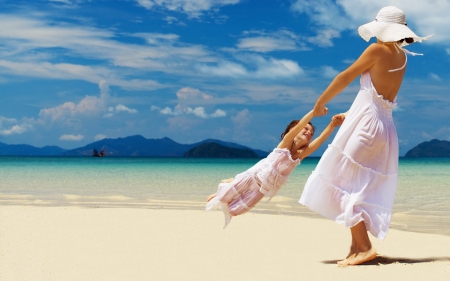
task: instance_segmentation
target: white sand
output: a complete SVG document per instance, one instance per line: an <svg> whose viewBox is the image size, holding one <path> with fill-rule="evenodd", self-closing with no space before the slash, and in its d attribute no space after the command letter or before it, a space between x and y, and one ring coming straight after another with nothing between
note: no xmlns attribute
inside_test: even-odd
<svg viewBox="0 0 450 281"><path fill-rule="evenodd" d="M350 240L349 230L330 221L319 219L310 219L297 216L267 215L250 213L234 218L226 230L222 229L224 217L220 211L211 212L184 210L167 210L111 208L53 207L19 206L0 206L0 281L26 280L64 281L75 280L128 280L290 280L450 280L450 237L446 236L404 232L391 229L385 241L371 239L380 256L366 265L342 268L335 265L335 261L347 255Z"/></svg>

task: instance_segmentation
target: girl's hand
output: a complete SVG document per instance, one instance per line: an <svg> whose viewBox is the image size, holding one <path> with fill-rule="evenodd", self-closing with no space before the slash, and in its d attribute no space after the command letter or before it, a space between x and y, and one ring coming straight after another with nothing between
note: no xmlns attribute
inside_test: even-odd
<svg viewBox="0 0 450 281"><path fill-rule="evenodd" d="M343 113L339 114L337 114L332 117L331 121L333 125L334 126L336 127L342 125L343 121L344 123L345 118L345 114Z"/></svg>

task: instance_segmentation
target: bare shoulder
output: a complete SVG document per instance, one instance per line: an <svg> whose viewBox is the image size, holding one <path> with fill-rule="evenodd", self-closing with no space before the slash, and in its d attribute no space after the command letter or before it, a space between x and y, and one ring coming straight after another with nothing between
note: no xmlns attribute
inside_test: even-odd
<svg viewBox="0 0 450 281"><path fill-rule="evenodd" d="M369 45L364 52L365 53L372 56L382 56L389 52L389 47L383 44L373 43Z"/></svg>

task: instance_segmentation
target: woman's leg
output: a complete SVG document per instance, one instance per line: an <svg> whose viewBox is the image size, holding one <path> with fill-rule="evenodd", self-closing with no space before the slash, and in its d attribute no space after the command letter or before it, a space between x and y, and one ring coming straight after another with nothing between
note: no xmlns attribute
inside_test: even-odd
<svg viewBox="0 0 450 281"><path fill-rule="evenodd" d="M376 257L376 252L373 248L368 235L365 225L364 220L351 228L352 240L352 246L349 254L346 259L338 262L338 265L344 266L351 265L357 265L371 260Z"/></svg>

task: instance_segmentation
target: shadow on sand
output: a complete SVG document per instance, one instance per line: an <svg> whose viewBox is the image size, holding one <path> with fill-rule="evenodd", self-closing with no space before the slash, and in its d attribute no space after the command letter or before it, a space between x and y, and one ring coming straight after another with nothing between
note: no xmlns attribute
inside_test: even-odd
<svg viewBox="0 0 450 281"><path fill-rule="evenodd" d="M426 263L442 261L450 261L450 257L439 257L419 258L415 259L415 258L393 257L381 256L377 256L376 258L370 261L364 263L359 265L365 266L372 265L384 265L400 263L403 264L407 264ZM327 264L335 264L340 260L330 260L326 261L322 261L322 263Z"/></svg>

